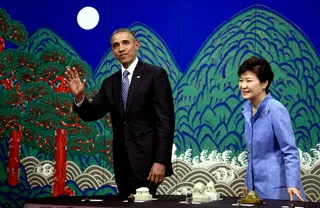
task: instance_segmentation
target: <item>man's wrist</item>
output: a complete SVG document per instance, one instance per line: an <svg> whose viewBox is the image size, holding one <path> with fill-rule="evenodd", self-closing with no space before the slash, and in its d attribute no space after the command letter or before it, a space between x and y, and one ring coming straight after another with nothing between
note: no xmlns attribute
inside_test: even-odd
<svg viewBox="0 0 320 208"><path fill-rule="evenodd" d="M82 95L75 96L75 99L76 103L79 103L83 101L84 97L84 93L80 94Z"/></svg>

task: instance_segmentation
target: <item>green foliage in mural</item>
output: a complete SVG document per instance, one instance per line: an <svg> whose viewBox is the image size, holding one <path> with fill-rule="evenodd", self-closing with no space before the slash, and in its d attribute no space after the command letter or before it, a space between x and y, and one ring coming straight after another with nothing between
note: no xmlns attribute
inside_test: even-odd
<svg viewBox="0 0 320 208"><path fill-rule="evenodd" d="M92 70L87 63L79 59L79 56L60 38L50 31L45 29L40 29L28 40L26 44L20 47L16 50L9 49L0 54L0 63L1 72L0 81L3 86L1 96L5 102L1 103L2 109L11 107L5 111L13 113L15 108L18 116L14 122L17 124L23 124L24 137L22 139L23 143L28 144L29 148L33 148L50 155L54 155L55 131L58 127L68 129L70 141L68 144L69 156L79 156L84 154L91 155L101 154L102 159L106 153L95 151L93 147L98 146L105 142L102 138L108 137L110 141L110 122L107 117L96 123L87 123L80 120L72 111L72 97L69 93L64 78L65 67L68 66L77 68L82 79L90 79ZM109 165L112 160L112 142L108 142L110 143L110 149L108 153L107 161ZM93 87L92 89L88 89L90 98L97 89L97 87ZM2 135L1 138L9 138L10 128L5 131L6 135ZM95 138L101 138L96 140L100 143L95 144ZM25 152L34 152L30 150Z"/></svg>
<svg viewBox="0 0 320 208"><path fill-rule="evenodd" d="M18 21L11 19L10 15L4 10L0 8L0 37L2 36L7 40L17 45L21 45L25 44L28 38L28 33L26 30L25 26Z"/></svg>

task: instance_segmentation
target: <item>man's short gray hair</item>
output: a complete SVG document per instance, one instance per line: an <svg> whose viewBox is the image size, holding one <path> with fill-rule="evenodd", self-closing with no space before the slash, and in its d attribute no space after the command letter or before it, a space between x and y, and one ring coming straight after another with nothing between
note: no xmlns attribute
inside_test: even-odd
<svg viewBox="0 0 320 208"><path fill-rule="evenodd" d="M135 32L127 28L118 28L120 29L116 29L112 34L110 39L111 45L112 43L112 37L116 34L124 32L128 32L127 33L131 34L135 41L137 40L136 37L135 33L133 33Z"/></svg>

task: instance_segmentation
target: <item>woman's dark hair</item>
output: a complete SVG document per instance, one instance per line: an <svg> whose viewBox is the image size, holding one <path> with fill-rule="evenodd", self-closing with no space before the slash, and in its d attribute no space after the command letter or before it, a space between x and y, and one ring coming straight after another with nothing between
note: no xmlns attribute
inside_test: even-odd
<svg viewBox="0 0 320 208"><path fill-rule="evenodd" d="M268 90L268 89L274 77L274 73L272 71L270 64L264 59L253 56L245 61L240 67L238 70L238 75L239 77L244 73L247 71L252 71L258 78L260 82L264 82L268 80L268 84L266 88L266 93L270 92Z"/></svg>

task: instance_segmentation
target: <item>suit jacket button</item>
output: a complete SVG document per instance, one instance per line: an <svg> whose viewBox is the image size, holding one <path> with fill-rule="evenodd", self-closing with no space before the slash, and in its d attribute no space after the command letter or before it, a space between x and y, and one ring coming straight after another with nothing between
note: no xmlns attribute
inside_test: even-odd
<svg viewBox="0 0 320 208"><path fill-rule="evenodd" d="M123 122L124 126L127 122Z"/></svg>

